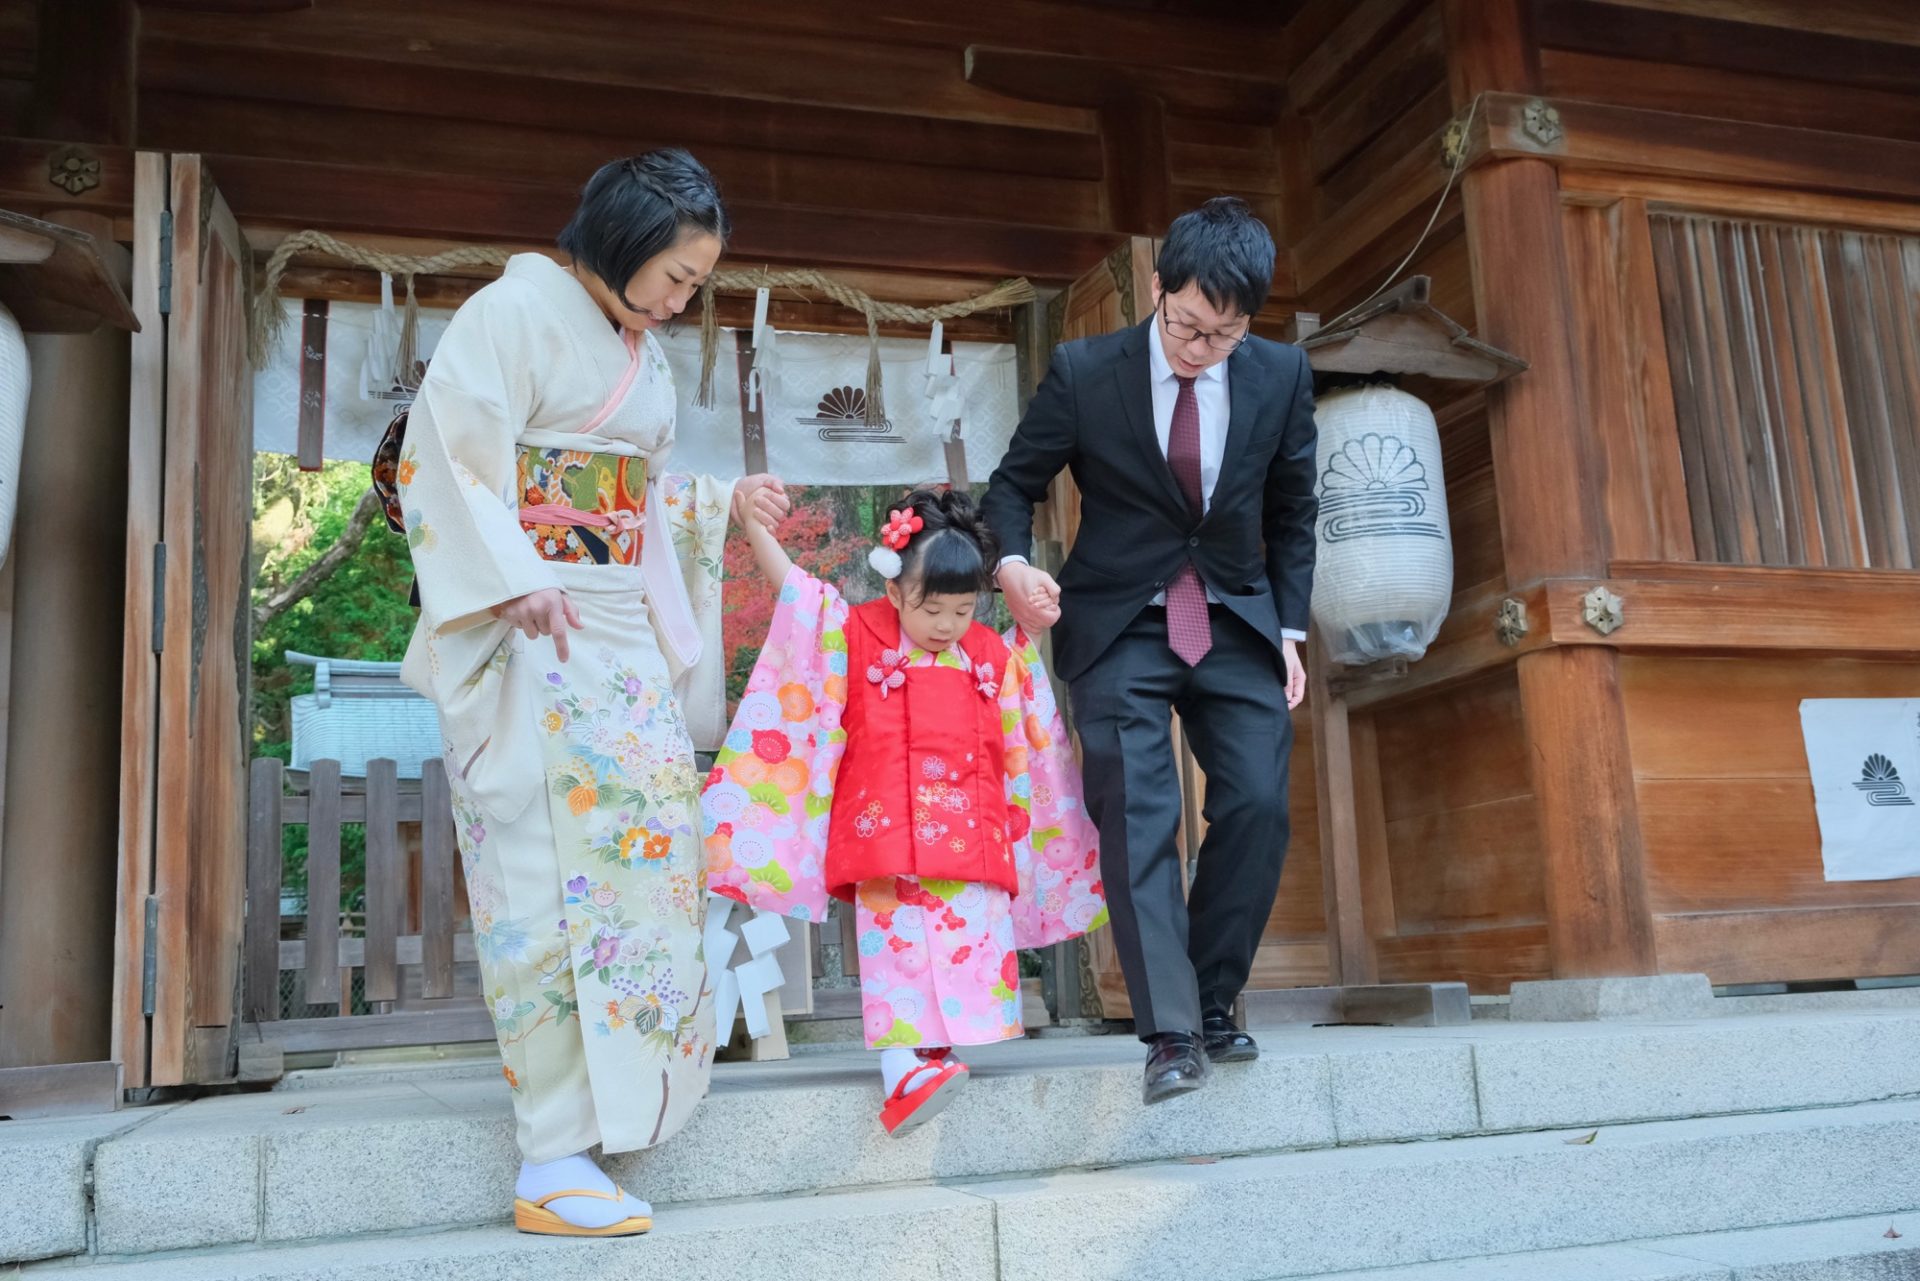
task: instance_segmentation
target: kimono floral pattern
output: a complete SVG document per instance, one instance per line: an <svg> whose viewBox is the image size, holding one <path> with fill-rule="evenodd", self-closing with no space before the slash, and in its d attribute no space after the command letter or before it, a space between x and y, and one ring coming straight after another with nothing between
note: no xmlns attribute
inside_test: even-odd
<svg viewBox="0 0 1920 1281"><path fill-rule="evenodd" d="M711 1008L704 1031L696 1016L711 995L698 949L705 875L690 802L696 784L692 748L670 688L603 647L593 659L594 682L582 686L567 669L547 673L551 702L541 718L548 745L551 809L562 846L579 857L564 884L565 923L583 1021L595 1037L636 1036L662 1058L695 1058L704 1065L712 1049Z"/></svg>
<svg viewBox="0 0 1920 1281"><path fill-rule="evenodd" d="M1023 1036L1017 954L1008 896L1003 888L972 883L897 877L868 879L857 887L855 906L864 1029L869 1048L972 1045Z"/></svg>
<svg viewBox="0 0 1920 1281"><path fill-rule="evenodd" d="M1020 1034L1016 948L1044 946L1098 928L1108 920L1098 870L1097 832L1083 807L1078 773L1038 651L1023 635L1008 635L1011 658L1004 673L975 673L982 694L999 705L1005 746L1009 831L1021 890L1016 896L979 884L898 877L862 882L855 894L866 1030L871 1044L974 1044ZM826 911L825 854L836 789L853 783L837 778L847 738L841 722L849 694L846 601L830 586L796 569L783 584L769 637L701 797L701 825L713 891L799 920L823 920ZM911 814L892 815L877 801L855 818L855 824L946 823L939 778L928 774ZM954 648L935 655L911 649L899 665L967 667L964 655Z"/></svg>

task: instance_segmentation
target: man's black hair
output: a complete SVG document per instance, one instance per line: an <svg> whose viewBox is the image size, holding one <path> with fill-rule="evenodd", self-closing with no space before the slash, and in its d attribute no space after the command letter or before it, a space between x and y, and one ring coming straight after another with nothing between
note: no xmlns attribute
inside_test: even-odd
<svg viewBox="0 0 1920 1281"><path fill-rule="evenodd" d="M1173 294L1194 282L1213 306L1225 312L1230 305L1249 318L1259 311L1271 290L1277 254L1271 234L1243 200L1219 196L1176 219L1165 236L1156 265L1163 293Z"/></svg>

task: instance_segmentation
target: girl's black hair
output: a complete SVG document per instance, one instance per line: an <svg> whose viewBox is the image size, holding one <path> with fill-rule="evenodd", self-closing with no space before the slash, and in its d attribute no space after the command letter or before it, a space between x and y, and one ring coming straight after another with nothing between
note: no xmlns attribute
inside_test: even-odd
<svg viewBox="0 0 1920 1281"><path fill-rule="evenodd" d="M963 594L972 595L991 590L999 552L999 542L968 494L961 490L923 488L910 491L892 510L909 508L925 522L922 530L915 534L901 554L903 566L900 582L909 602L916 605L928 595Z"/></svg>
<svg viewBox="0 0 1920 1281"><path fill-rule="evenodd" d="M1200 208L1182 215L1171 224L1155 263L1163 293L1175 293L1196 282L1211 305L1224 311L1230 303L1248 318L1260 311L1271 289L1276 261L1276 249L1270 232L1242 199L1222 196L1207 200Z"/></svg>
<svg viewBox="0 0 1920 1281"><path fill-rule="evenodd" d="M558 247L605 282L630 309L638 310L625 294L626 286L647 262L671 248L688 232L708 232L725 244L732 229L712 174L686 150L671 147L603 165L586 184L576 211L557 239Z"/></svg>

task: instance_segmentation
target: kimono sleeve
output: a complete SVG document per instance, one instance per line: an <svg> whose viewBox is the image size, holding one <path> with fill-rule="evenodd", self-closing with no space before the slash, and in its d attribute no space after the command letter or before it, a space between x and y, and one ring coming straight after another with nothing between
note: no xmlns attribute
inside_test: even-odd
<svg viewBox="0 0 1920 1281"><path fill-rule="evenodd" d="M1085 809L1083 782L1049 680L1036 646L1016 628L1004 635L1012 655L999 694L1005 740L1008 812L1020 889L1012 904L1016 947L1041 947L1085 934L1108 922L1101 881L1097 829Z"/></svg>
<svg viewBox="0 0 1920 1281"><path fill-rule="evenodd" d="M533 548L518 520L516 484L516 443L535 408L533 369L551 365L539 332L550 311L544 300L503 280L475 295L454 317L436 349L409 419L398 469L398 489L426 620L442 635L492 621L491 608L522 595L556 586L555 576Z"/></svg>
<svg viewBox="0 0 1920 1281"><path fill-rule="evenodd" d="M687 622L699 640L699 658L687 665L672 644L661 646L693 741L699 750L715 750L726 730L725 703L726 658L722 636L723 556L733 482L710 476L668 472L661 477L660 496L667 508L666 521L691 618ZM656 632L662 631L655 594L650 591L649 601L656 611Z"/></svg>
<svg viewBox="0 0 1920 1281"><path fill-rule="evenodd" d="M759 909L814 922L825 919L827 908L826 853L834 780L847 741L842 721L847 699L846 602L834 588L795 567L782 586L769 634L701 797L709 890Z"/></svg>

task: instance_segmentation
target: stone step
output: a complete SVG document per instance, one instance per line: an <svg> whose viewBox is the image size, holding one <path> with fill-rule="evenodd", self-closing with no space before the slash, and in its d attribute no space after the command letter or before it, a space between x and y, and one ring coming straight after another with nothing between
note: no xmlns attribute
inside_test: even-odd
<svg viewBox="0 0 1920 1281"><path fill-rule="evenodd" d="M1651 1123L1586 1132L1560 1131L1305 1152L972 1183L966 1191L994 1202L1002 1281L1128 1281L1155 1273L1160 1259L1204 1259L1210 1281L1262 1281L1506 1253L1560 1249L1868 1215L1906 1213L1920 1206L1920 1101Z"/></svg>
<svg viewBox="0 0 1920 1281"><path fill-rule="evenodd" d="M1259 1062L1220 1069L1206 1091L1147 1110L1138 1103L1141 1048L1126 1037L1051 1037L969 1052L976 1077L945 1117L900 1141L877 1127L878 1078L870 1054L808 1054L783 1063L722 1065L712 1094L684 1133L654 1152L615 1158L610 1165L627 1186L659 1206L1238 1154L1296 1152L1559 1127L1616 1125L1669 1118L1822 1107L1920 1095L1920 1012L1706 1020L1692 1024L1494 1024L1442 1029L1317 1029L1265 1034ZM331 1237L344 1221L374 1232L483 1226L503 1218L517 1161L508 1093L501 1080L423 1071L410 1079L398 1070L333 1088L309 1077L294 1091L219 1098L78 1120L0 1124L0 1203L22 1212L0 1216L0 1261L78 1254L118 1255Z"/></svg>
<svg viewBox="0 0 1920 1281"><path fill-rule="evenodd" d="M337 1239L274 1247L248 1246L124 1260L58 1261L21 1267L13 1281L515 1281L527 1276L563 1276L580 1281L673 1277L676 1281L938 1278L954 1281L1104 1280L1198 1272L1213 1281L1277 1281L1308 1277L1418 1281L1882 1281L1920 1276L1920 1102L1607 1128L1590 1144L1553 1132L1139 1166L1032 1178L775 1198L664 1209L649 1237L621 1242L566 1242L520 1236L504 1226L387 1236L361 1234L350 1216L332 1225Z"/></svg>
<svg viewBox="0 0 1920 1281"><path fill-rule="evenodd" d="M500 1226L400 1237L366 1236L287 1247L194 1252L129 1261L49 1262L0 1273L10 1281L422 1281L662 1281L784 1281L788 1278L822 1281L842 1277L864 1281L994 1281L993 1204L964 1192L940 1188L907 1188L685 1208L663 1217L645 1237L603 1241L531 1237ZM345 1234L355 1225L342 1219L333 1230Z"/></svg>
<svg viewBox="0 0 1920 1281"><path fill-rule="evenodd" d="M1323 1275L1318 1281L1911 1281L1920 1275L1920 1214L1894 1222L1883 1216L1666 1238L1609 1246L1576 1248Z"/></svg>

